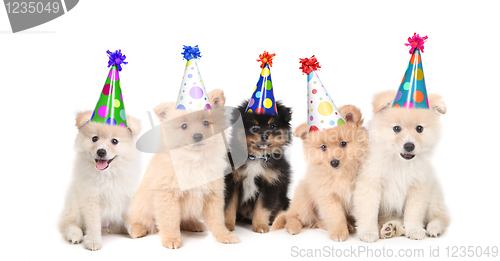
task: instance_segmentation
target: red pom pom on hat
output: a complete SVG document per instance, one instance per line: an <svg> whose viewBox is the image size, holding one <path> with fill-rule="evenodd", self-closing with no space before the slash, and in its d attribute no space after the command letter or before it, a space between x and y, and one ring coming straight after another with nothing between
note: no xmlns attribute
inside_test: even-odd
<svg viewBox="0 0 500 261"><path fill-rule="evenodd" d="M302 58L304 59L299 58L301 65L302 66L298 68L302 70L302 72L308 74L319 69L321 67L319 64L319 63L315 57L315 55L314 55L310 58Z"/></svg>

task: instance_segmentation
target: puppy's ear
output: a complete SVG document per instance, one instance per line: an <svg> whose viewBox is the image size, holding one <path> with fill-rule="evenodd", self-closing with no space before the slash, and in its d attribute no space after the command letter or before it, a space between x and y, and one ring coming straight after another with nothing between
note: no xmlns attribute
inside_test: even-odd
<svg viewBox="0 0 500 261"><path fill-rule="evenodd" d="M141 131L141 125L140 120L134 117L127 115L127 122L128 128L133 134L134 135L138 135Z"/></svg>
<svg viewBox="0 0 500 261"><path fill-rule="evenodd" d="M218 106L224 106L226 101L223 90L219 89L215 89L208 93L208 98L210 102L211 106L217 107Z"/></svg>
<svg viewBox="0 0 500 261"><path fill-rule="evenodd" d="M431 110L434 110L438 112L438 113L445 114L447 109L445 104L442 100L442 96L438 95L439 94L431 93L433 94L428 94L429 106Z"/></svg>
<svg viewBox="0 0 500 261"><path fill-rule="evenodd" d="M308 132L308 124L306 123L304 123L300 125L295 129L294 134L295 137L299 137L303 140L305 140L307 138Z"/></svg>
<svg viewBox="0 0 500 261"><path fill-rule="evenodd" d="M280 117L283 121L284 122L288 123L291 121L292 117L292 109L289 107L284 106L279 100L276 104L277 109L278 113L278 117Z"/></svg>
<svg viewBox="0 0 500 261"><path fill-rule="evenodd" d="M92 116L93 112L94 111L83 111L85 112L81 112L77 113L76 117L75 121L76 120L75 126L79 129L88 122L89 122Z"/></svg>
<svg viewBox="0 0 500 261"><path fill-rule="evenodd" d="M350 122L354 123L358 126L361 126L363 123L362 115L361 111L358 108L353 105L345 105L341 107L340 107L339 111L345 120L346 122Z"/></svg>
<svg viewBox="0 0 500 261"><path fill-rule="evenodd" d="M174 109L175 105L174 103L170 102L162 103L155 107L153 110L156 115L160 121L161 122L163 122L167 120L167 115L169 112L169 111Z"/></svg>
<svg viewBox="0 0 500 261"><path fill-rule="evenodd" d="M374 115L386 109L391 107L393 102L396 95L396 91L386 91L376 94L375 96L372 103L373 107L373 111Z"/></svg>

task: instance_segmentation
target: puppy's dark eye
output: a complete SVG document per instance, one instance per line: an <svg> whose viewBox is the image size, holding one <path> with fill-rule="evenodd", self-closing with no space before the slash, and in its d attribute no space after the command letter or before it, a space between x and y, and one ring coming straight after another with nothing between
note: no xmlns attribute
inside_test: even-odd
<svg viewBox="0 0 500 261"><path fill-rule="evenodd" d="M393 130L395 133L399 133L401 131L401 127L399 126L395 126L394 125Z"/></svg>
<svg viewBox="0 0 500 261"><path fill-rule="evenodd" d="M113 145L117 145L118 144L118 140L116 139L112 139L111 142Z"/></svg>
<svg viewBox="0 0 500 261"><path fill-rule="evenodd" d="M347 146L347 142L342 141L340 144L340 147L346 147Z"/></svg>
<svg viewBox="0 0 500 261"><path fill-rule="evenodd" d="M419 133L422 133L424 129L421 125L419 125L416 127L416 131Z"/></svg>
<svg viewBox="0 0 500 261"><path fill-rule="evenodd" d="M181 125L181 129L184 130L186 130L188 127L189 126L185 123Z"/></svg>
<svg viewBox="0 0 500 261"><path fill-rule="evenodd" d="M209 121L203 121L203 125L207 127L210 125Z"/></svg>
<svg viewBox="0 0 500 261"><path fill-rule="evenodd" d="M257 126L252 126L251 129L252 132L255 132L261 127Z"/></svg>
<svg viewBox="0 0 500 261"><path fill-rule="evenodd" d="M326 145L322 145L321 148L322 151L326 151L327 147Z"/></svg>
<svg viewBox="0 0 500 261"><path fill-rule="evenodd" d="M270 129L274 129L276 127L274 125L270 125L269 127Z"/></svg>
<svg viewBox="0 0 500 261"><path fill-rule="evenodd" d="M99 138L98 136L94 136L93 138L92 136L92 141L95 142L96 142L100 139Z"/></svg>

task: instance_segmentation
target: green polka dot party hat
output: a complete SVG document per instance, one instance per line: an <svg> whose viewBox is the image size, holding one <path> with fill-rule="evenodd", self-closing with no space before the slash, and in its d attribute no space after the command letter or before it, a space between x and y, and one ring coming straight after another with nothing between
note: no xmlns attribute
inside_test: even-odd
<svg viewBox="0 0 500 261"><path fill-rule="evenodd" d="M427 94L423 69L421 55L424 51L424 44L428 38L427 36L421 37L417 34L415 32L413 36L408 38L408 43L405 43L406 46L410 46L411 48L409 52L412 56L411 57L397 93L392 107L399 108L404 108L411 109L415 108L424 109L429 109L428 97Z"/></svg>
<svg viewBox="0 0 500 261"><path fill-rule="evenodd" d="M307 76L307 86L308 92L307 97L308 109L307 113L308 121L308 126L309 132L323 130L331 127L343 125L345 121L333 101L331 97L318 76L316 71L321 67L314 55L310 58L300 59L301 66L300 68Z"/></svg>
<svg viewBox="0 0 500 261"><path fill-rule="evenodd" d="M184 51L182 54L187 61L178 97L176 105L176 109L181 110L199 110L201 109L208 110L212 108L208 99L207 93L198 68L196 60L200 58L201 54L199 50L198 45L194 46L183 46Z"/></svg>
<svg viewBox="0 0 500 261"><path fill-rule="evenodd" d="M127 127L127 123L125 110L120 82L119 71L122 71L122 65L129 63L125 62L126 56L122 54L120 50L113 52L107 51L109 59L108 64L108 68L111 67L107 77L98 102L94 110L91 120L92 122L103 123L109 125L117 125L121 127Z"/></svg>
<svg viewBox="0 0 500 261"><path fill-rule="evenodd" d="M278 114L276 103L274 96L273 87L271 77L270 67L272 67L272 63L273 57L277 54L270 54L265 50L264 53L259 56L258 62L261 62L261 66L262 70L260 74L259 79L256 85L251 98L246 109L246 113L265 114L273 115Z"/></svg>

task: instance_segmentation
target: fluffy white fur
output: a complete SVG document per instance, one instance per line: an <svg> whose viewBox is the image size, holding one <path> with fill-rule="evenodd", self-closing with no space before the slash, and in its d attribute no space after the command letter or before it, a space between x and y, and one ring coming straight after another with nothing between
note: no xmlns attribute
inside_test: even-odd
<svg viewBox="0 0 500 261"><path fill-rule="evenodd" d="M83 241L86 249L94 251L102 248L101 233L127 233L126 223L125 221L130 210L132 196L139 184L140 178L140 154L135 148L134 136L140 132L140 123L134 118L128 117L128 128L107 125L99 123L89 122L92 112L88 111L77 114L76 124L79 130L75 143L76 156L73 169L73 178L67 195L65 207L60 221L59 228L64 237L69 243L76 244ZM114 158L106 170L97 170L95 159L99 157L95 153L99 148L107 151L106 159ZM111 144L111 139L118 139L118 145ZM94 136L100 137L96 143L91 140Z"/></svg>
<svg viewBox="0 0 500 261"><path fill-rule="evenodd" d="M260 174L265 172L264 168L263 168L261 163L258 161L250 161L248 162L247 163L247 168L245 172L246 176L246 177L243 181L243 190L241 204L243 204L256 197L257 192L259 191L257 186L255 182L255 178L260 176Z"/></svg>
<svg viewBox="0 0 500 261"><path fill-rule="evenodd" d="M356 187L353 196L353 214L356 220L359 239L366 242L373 242L380 238L387 238L401 235L405 235L411 239L423 239L426 234L433 237L438 236L443 233L448 224L449 220L440 187L436 178L432 164L434 147L438 143L441 128L439 114L446 113L446 108L439 95L429 94L430 109L414 109L392 108L391 105L396 92L385 92L377 95L374 100L374 117L369 126L370 140L370 150L365 162L361 167L356 183ZM407 142L415 143L415 149L412 153L416 156L409 160L403 158L400 154L405 152L403 145ZM393 131L393 126L400 126L402 130L398 134ZM418 124L424 128L422 134L415 131Z"/></svg>

